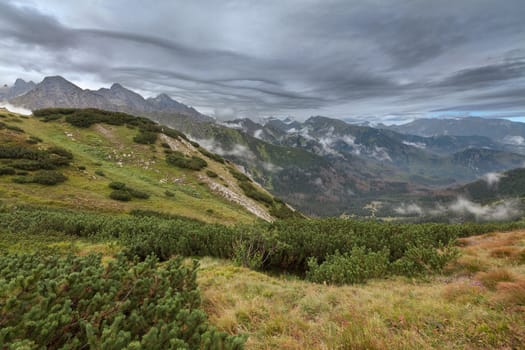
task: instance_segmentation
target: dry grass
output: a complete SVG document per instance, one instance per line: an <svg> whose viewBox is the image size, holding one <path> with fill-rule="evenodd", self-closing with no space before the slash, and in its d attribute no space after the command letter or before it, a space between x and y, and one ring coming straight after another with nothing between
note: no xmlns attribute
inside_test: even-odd
<svg viewBox="0 0 525 350"><path fill-rule="evenodd" d="M486 288L495 289L499 282L511 282L515 280L515 276L507 269L503 268L498 268L500 269L491 270L487 272L480 272L474 277L483 284Z"/></svg>
<svg viewBox="0 0 525 350"><path fill-rule="evenodd" d="M496 287L497 293L494 298L497 301L502 302L508 306L517 306L525 312L525 279L521 279L516 281L510 282L499 282Z"/></svg>
<svg viewBox="0 0 525 350"><path fill-rule="evenodd" d="M249 333L247 349L487 349L491 348L510 349L523 349L525 342L525 310L523 306L525 293L525 266L513 260L491 256L492 249L510 246L519 247L525 242L525 230L508 233L496 233L462 240L464 254L455 266L450 267L451 275L439 276L424 281L399 278L372 281L364 285L335 287L309 283L291 276L270 276L234 266L229 262L203 258L198 280L203 294L204 307L213 323L220 329L232 333Z"/></svg>

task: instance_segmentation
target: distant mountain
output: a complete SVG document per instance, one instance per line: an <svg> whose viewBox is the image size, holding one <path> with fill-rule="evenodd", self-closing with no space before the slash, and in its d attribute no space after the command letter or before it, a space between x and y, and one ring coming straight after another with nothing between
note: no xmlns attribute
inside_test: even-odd
<svg viewBox="0 0 525 350"><path fill-rule="evenodd" d="M193 117L197 121L212 121L213 119L202 114L194 109L172 99L167 94L162 94L154 98L145 99L140 95L128 89L117 83L112 85L109 89L104 88L94 91L86 89L82 89L74 84L59 76L45 77L42 82L38 84L26 93L20 96L10 99L9 102L17 106L24 107L32 110L51 107L89 108L89 107L153 117L166 114L171 116L180 114Z"/></svg>
<svg viewBox="0 0 525 350"><path fill-rule="evenodd" d="M385 128L405 134L424 136L438 136L442 135L459 136L483 136L505 144L518 146L525 145L525 123L514 122L503 119L489 119L477 117L464 117L466 118L446 119L418 119L406 124L400 125L392 125Z"/></svg>
<svg viewBox="0 0 525 350"><path fill-rule="evenodd" d="M27 82L22 79L17 79L13 85L13 86L4 85L3 87L0 87L0 100L8 100L15 97L22 95L28 92L33 89L37 85L31 81Z"/></svg>
<svg viewBox="0 0 525 350"><path fill-rule="evenodd" d="M115 83L109 89L105 88L101 88L94 93L103 97L112 105L116 107L116 109L123 110L132 110L139 114L147 113L153 111L153 107L149 105L146 101L141 95L123 87L121 84Z"/></svg>
<svg viewBox="0 0 525 350"><path fill-rule="evenodd" d="M154 98L149 98L146 100L149 105L152 106L155 111L165 113L171 113L175 112L190 116L195 117L199 119L209 120L211 118L204 118L204 116L192 107L186 105L178 102L172 99L166 94L161 94Z"/></svg>
<svg viewBox="0 0 525 350"><path fill-rule="evenodd" d="M59 76L45 77L44 80L24 95L11 99L10 102L14 105L26 108L33 110L50 107L67 107L86 108L90 107L102 109L108 109L108 101L103 97L89 90L83 90L74 84Z"/></svg>

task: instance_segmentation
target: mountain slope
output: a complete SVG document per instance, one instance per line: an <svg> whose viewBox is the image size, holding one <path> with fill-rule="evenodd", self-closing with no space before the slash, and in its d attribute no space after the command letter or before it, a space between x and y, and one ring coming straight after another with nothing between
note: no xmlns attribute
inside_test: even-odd
<svg viewBox="0 0 525 350"><path fill-rule="evenodd" d="M54 147L60 147L71 152L73 157L69 164L55 170L65 175L67 180L53 187L30 183L16 182L17 178L30 179L39 172L28 159L12 159L0 152L0 168L13 170L0 172L0 201L52 205L119 212L140 209L152 210L194 218L205 221L234 223L251 221L257 217L272 221L271 209L283 207L279 202L262 202L246 195L241 183L232 175L235 169L232 163L217 161L213 155L191 143L181 134L167 129L155 135L156 140L149 144L137 143L144 127L150 128L156 125L148 121L121 114L110 115L110 122L96 122L86 127L73 126L77 121L67 119L71 111L63 110L44 114L38 118L17 116L12 113L0 112L0 147L21 149L25 152L43 152ZM149 198L139 198L123 202L109 198L112 190L108 185L113 182L123 183L131 189L148 194ZM167 159L170 155L177 155L189 161L193 156L205 160L206 166L200 170L193 170L168 164ZM100 119L106 112L98 111L78 111L80 116ZM257 191L271 198L264 190L253 184ZM127 122L119 125L119 118L126 118Z"/></svg>
<svg viewBox="0 0 525 350"><path fill-rule="evenodd" d="M462 186L455 190L456 192L466 196L473 200L483 202L491 202L506 198L525 197L525 168L517 168L501 173L494 173L488 174L480 180Z"/></svg>
<svg viewBox="0 0 525 350"><path fill-rule="evenodd" d="M10 87L6 85L0 88L0 100L7 100L24 94L28 92L33 89L37 85L31 81L27 82L22 79L16 79L15 83Z"/></svg>

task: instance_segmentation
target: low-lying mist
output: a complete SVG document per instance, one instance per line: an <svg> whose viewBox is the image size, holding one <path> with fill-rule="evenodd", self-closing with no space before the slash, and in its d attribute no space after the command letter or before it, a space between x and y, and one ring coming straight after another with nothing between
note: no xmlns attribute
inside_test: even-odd
<svg viewBox="0 0 525 350"><path fill-rule="evenodd" d="M4 101L5 102L0 102L0 108L4 108L11 112L16 113L23 115L31 115L32 113L32 111L28 109L20 107L15 106L9 103Z"/></svg>
<svg viewBox="0 0 525 350"><path fill-rule="evenodd" d="M477 221L501 221L515 219L522 215L521 202L517 199L507 199L490 204L484 205L473 202L463 197L459 197L447 204L437 204L433 207L427 208L415 203L403 203L393 210L398 214L404 216L435 217L449 217L450 219L465 218L473 218Z"/></svg>

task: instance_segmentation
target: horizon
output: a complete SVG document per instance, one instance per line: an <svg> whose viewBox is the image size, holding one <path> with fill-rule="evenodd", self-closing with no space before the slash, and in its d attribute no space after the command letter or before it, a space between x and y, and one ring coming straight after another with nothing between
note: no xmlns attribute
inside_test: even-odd
<svg viewBox="0 0 525 350"><path fill-rule="evenodd" d="M240 119L250 119L256 122L260 123L265 119L273 118L282 120L288 118L302 122L317 116L343 120L347 123L352 124L366 124L373 127L382 124L387 126L408 124L418 119L460 119L469 117L487 119L504 119L514 122L525 123L525 116L496 116L482 112L474 113L466 113L463 111L447 111L447 113L441 113L431 112L424 116L418 118L406 119L399 118L399 116L386 116L382 119L371 116L365 120L355 119L352 117L332 117L324 115L310 115L303 118L299 118L293 115L268 115L256 117L244 116L234 116L228 119L220 119L213 115L209 115L203 112L194 106L188 105L190 107L196 108L198 112L212 117L219 121L225 122ZM103 86L93 87L85 87L61 75L55 75L53 76L44 76L40 81L26 80L20 77L15 79L15 81L19 79L27 83L33 82L37 85L47 78L59 77L71 83L84 90L96 91L102 89L109 89L114 85L119 85L124 88L140 94L145 99L157 97L163 94L178 102L180 101L166 93L160 92L155 95L145 95L139 91L134 90L118 82L109 83ZM10 111L22 114L29 115L31 111L25 109L11 104L4 101L0 101L0 108L4 108ZM15 85L3 82L2 86L10 87Z"/></svg>
<svg viewBox="0 0 525 350"><path fill-rule="evenodd" d="M118 82L146 97L163 93L206 114L221 120L243 117L257 118L274 115L293 115L301 121L312 115L372 122L398 123L419 118L454 114L481 115L485 117L525 119L525 43L525 25L520 15L525 9L525 2L513 0L503 2L466 0L454 4L396 1L349 2L345 1L278 2L204 1L186 2L160 1L153 7L124 1L73 3L50 1L26 0L0 3L0 31L5 39L0 49L0 73L8 82L20 77L26 80L38 80L41 76L61 75L83 88L92 89Z"/></svg>

